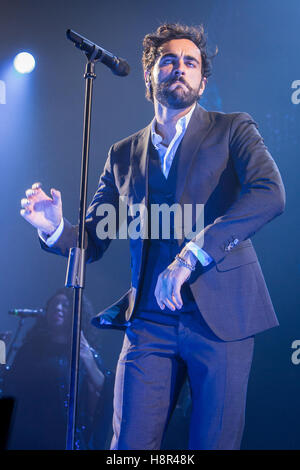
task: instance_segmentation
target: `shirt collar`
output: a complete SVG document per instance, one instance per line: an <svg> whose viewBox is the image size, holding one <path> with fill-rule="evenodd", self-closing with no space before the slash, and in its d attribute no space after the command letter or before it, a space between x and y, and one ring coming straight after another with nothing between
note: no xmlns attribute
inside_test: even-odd
<svg viewBox="0 0 300 470"><path fill-rule="evenodd" d="M184 133L188 125L196 105L196 102L189 112L177 121L176 126L176 134L179 133ZM151 136L152 142L155 147L159 145L162 141L162 137L158 134L157 134L155 129L156 123L156 119L155 117L152 121L151 126Z"/></svg>

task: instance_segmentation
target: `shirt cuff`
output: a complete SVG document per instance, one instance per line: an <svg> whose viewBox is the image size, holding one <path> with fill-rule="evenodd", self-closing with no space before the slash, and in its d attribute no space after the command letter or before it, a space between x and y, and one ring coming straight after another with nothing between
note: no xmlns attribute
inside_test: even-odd
<svg viewBox="0 0 300 470"><path fill-rule="evenodd" d="M204 250L198 247L198 245L193 242L188 242L186 246L186 248L193 252L193 253L198 259L203 266L206 266L212 262L213 260Z"/></svg>
<svg viewBox="0 0 300 470"><path fill-rule="evenodd" d="M60 224L53 234L51 236L47 237L42 231L38 229L38 234L41 239L46 245L50 247L56 243L60 236L63 230L64 226L64 220L62 217Z"/></svg>

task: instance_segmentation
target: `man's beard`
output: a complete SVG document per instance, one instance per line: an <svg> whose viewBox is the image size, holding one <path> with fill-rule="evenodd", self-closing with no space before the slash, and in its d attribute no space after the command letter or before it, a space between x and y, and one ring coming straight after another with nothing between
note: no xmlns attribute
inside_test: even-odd
<svg viewBox="0 0 300 470"><path fill-rule="evenodd" d="M169 108L176 109L183 109L188 107L192 105L201 98L199 93L201 86L201 82L198 89L199 90L192 89L186 82L182 77L178 78L174 78L160 83L153 87L153 94L157 101L163 105ZM174 82L180 82L184 84L187 90L180 86L175 88L172 90L168 89Z"/></svg>

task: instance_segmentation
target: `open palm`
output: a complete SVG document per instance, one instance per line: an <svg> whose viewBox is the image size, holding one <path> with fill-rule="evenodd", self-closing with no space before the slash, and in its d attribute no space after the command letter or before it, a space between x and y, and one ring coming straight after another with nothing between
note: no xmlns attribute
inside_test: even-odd
<svg viewBox="0 0 300 470"><path fill-rule="evenodd" d="M36 183L31 186L33 187L26 191L26 198L21 199L21 204L22 208L20 212L23 218L29 222L29 223L43 232L50 235L54 232L59 225L62 217L62 205L60 192L54 189L51 189L51 194L52 198L47 195L41 188L41 183Z"/></svg>

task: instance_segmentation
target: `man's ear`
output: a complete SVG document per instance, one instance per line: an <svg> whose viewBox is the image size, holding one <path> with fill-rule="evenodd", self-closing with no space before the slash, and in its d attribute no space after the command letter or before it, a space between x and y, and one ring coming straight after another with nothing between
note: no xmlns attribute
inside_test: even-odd
<svg viewBox="0 0 300 470"><path fill-rule="evenodd" d="M207 83L207 79L206 77L202 77L201 82L201 86L199 95L201 96L203 93L205 89Z"/></svg>
<svg viewBox="0 0 300 470"><path fill-rule="evenodd" d="M145 72L144 70L144 78L146 86L148 89L150 86L150 73L147 69Z"/></svg>

